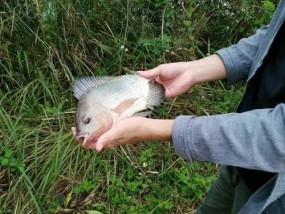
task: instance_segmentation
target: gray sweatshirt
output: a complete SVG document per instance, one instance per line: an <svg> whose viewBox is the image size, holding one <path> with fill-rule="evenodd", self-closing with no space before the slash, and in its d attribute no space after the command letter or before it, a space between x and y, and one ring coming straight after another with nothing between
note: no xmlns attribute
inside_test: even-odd
<svg viewBox="0 0 285 214"><path fill-rule="evenodd" d="M274 108L252 110L242 113L234 113L200 117L192 116L180 116L175 119L172 136L174 147L177 154L190 161L194 160L211 161L215 163L265 171L279 173L274 177L254 194L239 213L260 213L268 211L271 213L285 213L285 104L281 103ZM230 85L244 79L250 80L262 64L265 57L279 28L283 24L285 17L285 1L281 0L270 25L261 28L251 37L240 40L238 44L216 51L224 63L227 71L227 80Z"/></svg>

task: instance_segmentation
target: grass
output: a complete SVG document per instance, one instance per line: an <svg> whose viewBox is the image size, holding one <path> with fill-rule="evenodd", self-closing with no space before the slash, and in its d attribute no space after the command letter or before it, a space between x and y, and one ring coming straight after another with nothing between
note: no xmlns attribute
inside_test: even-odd
<svg viewBox="0 0 285 214"><path fill-rule="evenodd" d="M44 1L18 0L0 2L0 165L0 213L172 213L193 213L196 207L203 199L217 173L217 166L210 163L195 163L190 165L175 154L170 142L142 142L135 145L128 145L99 153L84 150L73 140L70 129L74 124L76 105L76 99L72 96L71 87L75 78L87 75L118 75L155 66L163 62L184 61L210 54L219 47L228 45L236 40L239 35L246 35L270 16L271 1L263 1L263 5L254 1L241 5L235 5L217 10L215 14L211 14L217 5L199 4L195 1L181 1L182 3L167 0L161 1L85 1L58 0ZM242 86L228 87L222 81L195 87L185 95L168 101L154 112L153 118L173 118L181 114L209 115L234 111L242 92ZM256 10L239 17L240 28L227 29L229 22L220 22L219 26L213 24L211 20L224 20L225 9L236 11L240 7L251 8L252 4L266 11L261 19L253 19ZM220 32L209 38L208 32ZM231 41L227 39L230 34Z"/></svg>

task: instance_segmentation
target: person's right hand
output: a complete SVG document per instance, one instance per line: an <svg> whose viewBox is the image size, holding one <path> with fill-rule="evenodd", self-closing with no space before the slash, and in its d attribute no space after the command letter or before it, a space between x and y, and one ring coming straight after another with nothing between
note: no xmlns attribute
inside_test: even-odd
<svg viewBox="0 0 285 214"><path fill-rule="evenodd" d="M215 54L198 60L187 62L183 62L164 64L158 66L152 69L145 71L138 71L137 74L148 79L153 79L157 82L163 85L165 89L165 98L175 97L184 93L192 87L197 84L210 81L224 79L226 78L226 69L223 62L219 56Z"/></svg>
<svg viewBox="0 0 285 214"><path fill-rule="evenodd" d="M152 69L144 71L138 71L137 73L141 76L148 79L152 79L153 78L157 82L164 86L165 90L165 97L168 98L183 94L193 86L195 85L195 78L190 74L192 73L188 71L191 69L191 62L179 62L177 63L163 64L156 67Z"/></svg>

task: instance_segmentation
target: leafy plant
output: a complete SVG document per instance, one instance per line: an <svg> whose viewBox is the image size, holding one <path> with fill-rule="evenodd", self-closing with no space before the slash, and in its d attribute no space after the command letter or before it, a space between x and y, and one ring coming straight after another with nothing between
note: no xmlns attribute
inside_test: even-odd
<svg viewBox="0 0 285 214"><path fill-rule="evenodd" d="M71 89L74 79L87 75L118 75L152 67L162 63L192 60L212 53L220 48L236 42L241 38L249 35L262 24L268 23L276 6L276 1L265 0L261 1L250 0L246 1L183 1L162 0L130 1L53 0L49 1L37 0L2 0L0 5L0 151L0 213L74 213L78 212L93 213L183 213L192 212L196 205L201 202L217 172L216 166L209 163L196 163L191 166L175 155L170 142L147 142L121 147L98 154L93 151L84 151L73 139L70 129L74 124L76 101L72 94ZM225 86L222 81L197 86L183 96L166 101L164 106L156 110L152 116L156 118L174 118L181 114L207 115L234 111L243 90L242 86Z"/></svg>
<svg viewBox="0 0 285 214"><path fill-rule="evenodd" d="M4 155L0 155L0 163L2 167L8 167L11 171L16 170L21 173L25 171L25 167L23 163L16 159L13 153L14 153L13 150L9 148L5 148L4 153Z"/></svg>

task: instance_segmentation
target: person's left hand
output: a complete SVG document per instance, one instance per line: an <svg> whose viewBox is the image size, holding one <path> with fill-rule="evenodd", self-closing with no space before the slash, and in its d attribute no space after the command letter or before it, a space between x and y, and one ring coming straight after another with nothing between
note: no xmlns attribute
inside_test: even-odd
<svg viewBox="0 0 285 214"><path fill-rule="evenodd" d="M142 117L132 117L124 119L118 121L114 124L112 128L102 135L96 140L87 142L83 147L86 149L96 149L99 153L102 149L109 148L113 148L120 145L136 141L151 140L166 141L170 141L172 137L172 129L174 120L157 119L153 119ZM76 134L76 130L74 127L72 129L74 137Z"/></svg>
<svg viewBox="0 0 285 214"><path fill-rule="evenodd" d="M140 117L131 117L129 118L123 119L119 121L109 130L101 136L99 137L97 141L90 141L86 143L86 145L82 146L86 149L96 149L99 153L102 149L109 148L113 148L119 145L140 140L141 139L140 135L144 136L145 135L143 127L144 127L144 120L148 120L146 118ZM75 138L76 131L76 128L72 126L72 131ZM82 141L78 143L82 144Z"/></svg>

